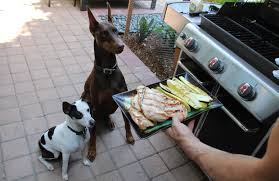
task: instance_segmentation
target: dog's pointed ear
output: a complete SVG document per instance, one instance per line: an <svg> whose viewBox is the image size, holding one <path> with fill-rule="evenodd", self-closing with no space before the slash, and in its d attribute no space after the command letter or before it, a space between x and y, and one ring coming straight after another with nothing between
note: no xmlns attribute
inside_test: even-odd
<svg viewBox="0 0 279 181"><path fill-rule="evenodd" d="M108 22L113 23L112 20L111 7L109 2L107 0L106 5L107 3L108 15Z"/></svg>
<svg viewBox="0 0 279 181"><path fill-rule="evenodd" d="M89 21L89 26L90 30L94 30L98 27L99 23L96 19L93 14L89 8L87 8L88 15Z"/></svg>
<svg viewBox="0 0 279 181"><path fill-rule="evenodd" d="M62 104L63 112L68 115L70 113L72 106L73 105L67 102L63 102Z"/></svg>

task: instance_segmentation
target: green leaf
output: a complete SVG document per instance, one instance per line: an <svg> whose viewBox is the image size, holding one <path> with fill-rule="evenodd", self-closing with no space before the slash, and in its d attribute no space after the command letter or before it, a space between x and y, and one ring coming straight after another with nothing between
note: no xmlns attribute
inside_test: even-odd
<svg viewBox="0 0 279 181"><path fill-rule="evenodd" d="M138 33L137 31L138 42L140 42L140 43L145 40L148 36L153 30L154 29L156 24L154 18L152 18L148 23L148 20L144 17L142 17L139 22L138 25Z"/></svg>

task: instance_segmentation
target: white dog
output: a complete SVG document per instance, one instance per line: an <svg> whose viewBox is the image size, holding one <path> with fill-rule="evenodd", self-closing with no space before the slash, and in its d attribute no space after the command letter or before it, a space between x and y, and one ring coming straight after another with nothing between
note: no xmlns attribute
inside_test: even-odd
<svg viewBox="0 0 279 181"><path fill-rule="evenodd" d="M87 154L86 152L87 148L87 144L90 138L90 134L88 128L94 126L95 120L91 117L89 105L83 100L79 100L71 104L67 102L63 102L63 111L66 115L66 120L62 123L49 129L48 131L44 133L39 141L39 146L41 151L41 155L37 158L47 167L48 170L53 170L54 168L52 164L46 161L47 160L57 159L62 152L62 176L64 180L68 180L68 173L67 173L70 154L80 149L82 150L83 165L89 166L90 162L87 158Z"/></svg>

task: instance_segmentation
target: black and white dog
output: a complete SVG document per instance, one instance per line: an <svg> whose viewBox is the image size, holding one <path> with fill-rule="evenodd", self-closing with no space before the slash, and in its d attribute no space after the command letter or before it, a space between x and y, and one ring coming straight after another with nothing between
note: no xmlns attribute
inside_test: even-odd
<svg viewBox="0 0 279 181"><path fill-rule="evenodd" d="M66 120L62 123L58 125L51 128L41 136L38 144L41 151L41 155L37 158L47 167L48 170L53 170L54 168L52 164L46 161L56 159L62 154L62 161L63 159L62 168L62 176L64 180L68 180L68 175L67 173L70 154L80 149L82 150L82 154L83 164L90 167L90 162L87 158L87 144L90 138L89 128L94 126L95 120L91 117L89 105L84 100L79 100L71 104L67 102L63 102L63 111L66 115Z"/></svg>

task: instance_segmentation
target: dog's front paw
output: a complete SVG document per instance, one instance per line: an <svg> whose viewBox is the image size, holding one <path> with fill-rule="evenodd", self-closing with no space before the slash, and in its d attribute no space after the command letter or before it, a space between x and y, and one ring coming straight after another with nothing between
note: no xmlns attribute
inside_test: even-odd
<svg viewBox="0 0 279 181"><path fill-rule="evenodd" d="M91 162L87 159L83 159L83 164L86 166L90 166L91 164Z"/></svg>
<svg viewBox="0 0 279 181"><path fill-rule="evenodd" d="M68 180L68 174L63 174L62 176L63 180Z"/></svg>
<svg viewBox="0 0 279 181"><path fill-rule="evenodd" d="M109 118L107 125L110 130L114 130L115 129L115 125L114 121L113 121L110 119Z"/></svg>
<svg viewBox="0 0 279 181"><path fill-rule="evenodd" d="M129 144L134 145L135 141L132 135L126 137L126 142Z"/></svg>
<svg viewBox="0 0 279 181"><path fill-rule="evenodd" d="M54 169L53 165L47 165L47 169L50 171L53 171Z"/></svg>
<svg viewBox="0 0 279 181"><path fill-rule="evenodd" d="M92 163L95 158L96 156L96 150L92 149L94 150L90 150L89 148L87 157Z"/></svg>

